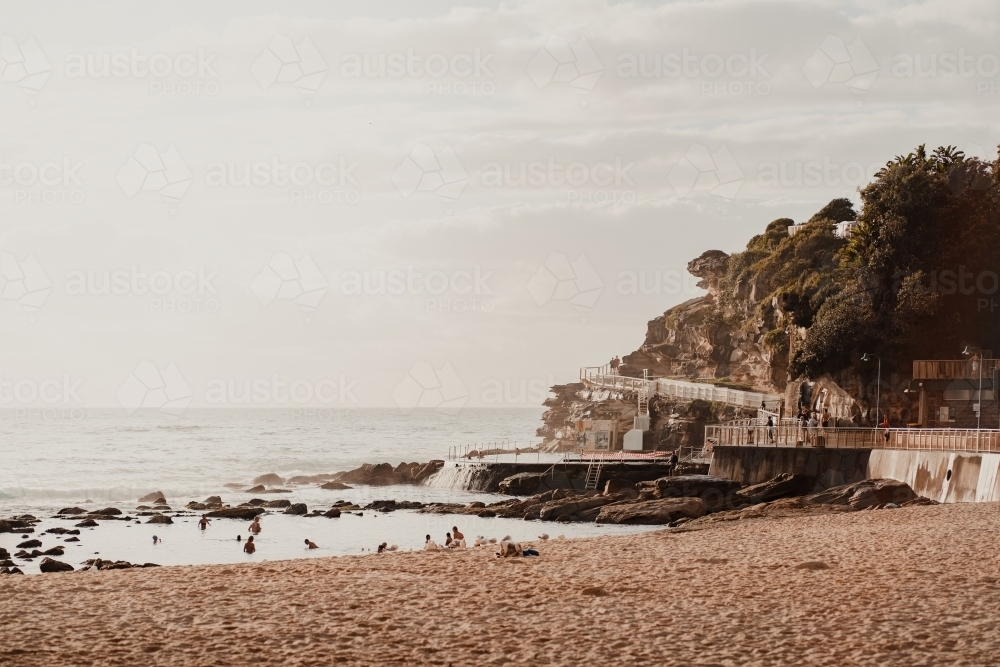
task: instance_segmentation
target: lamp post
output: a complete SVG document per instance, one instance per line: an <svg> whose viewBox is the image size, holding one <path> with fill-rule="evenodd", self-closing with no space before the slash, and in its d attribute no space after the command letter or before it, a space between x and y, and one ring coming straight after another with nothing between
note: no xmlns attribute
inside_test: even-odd
<svg viewBox="0 0 1000 667"><path fill-rule="evenodd" d="M880 405L881 368L881 360L878 354L872 354L866 353L861 357L861 361L868 362L874 357L878 362L877 396L875 422L875 426L873 430L877 437L878 417ZM872 445L876 444L874 441Z"/></svg>
<svg viewBox="0 0 1000 667"><path fill-rule="evenodd" d="M981 423L981 418L983 406L982 387L982 375L983 361L981 348L967 345L962 354L966 357L974 352L980 357L978 361L979 371L979 387L977 399L978 400L977 419L977 436L976 443L978 452L979 448ZM997 390L994 387L994 392Z"/></svg>

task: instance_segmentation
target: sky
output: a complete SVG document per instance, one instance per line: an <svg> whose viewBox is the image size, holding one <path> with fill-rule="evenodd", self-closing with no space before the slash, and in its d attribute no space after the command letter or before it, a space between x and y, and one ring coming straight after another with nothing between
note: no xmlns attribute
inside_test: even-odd
<svg viewBox="0 0 1000 667"><path fill-rule="evenodd" d="M878 2L722 1L621 3L595 0L466 3L424 2L3 3L0 38L0 407L55 413L95 407L175 413L198 407L281 407L307 410L539 406L550 386L640 347L648 321L672 306L703 294L684 267L706 249L736 252L776 217L803 221L834 197L853 199L883 163L920 145L950 145L991 160L1000 141L995 117L1000 99L1000 5L985 1Z"/></svg>

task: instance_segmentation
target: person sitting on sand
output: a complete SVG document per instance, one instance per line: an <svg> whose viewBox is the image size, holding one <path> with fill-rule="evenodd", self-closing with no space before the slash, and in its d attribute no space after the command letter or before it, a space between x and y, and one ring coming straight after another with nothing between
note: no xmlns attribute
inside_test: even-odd
<svg viewBox="0 0 1000 667"><path fill-rule="evenodd" d="M248 530L256 535L260 533L262 529L260 523L259 517L254 517L254 518Z"/></svg>
<svg viewBox="0 0 1000 667"><path fill-rule="evenodd" d="M454 541L451 533L446 533L446 539L444 545L447 548L451 547Z"/></svg>
<svg viewBox="0 0 1000 667"><path fill-rule="evenodd" d="M378 546L377 553L382 553L386 550L387 544L385 541Z"/></svg>
<svg viewBox="0 0 1000 667"><path fill-rule="evenodd" d="M318 549L319 547L314 543L307 538L304 541L306 546L311 550L314 549Z"/></svg>
<svg viewBox="0 0 1000 667"><path fill-rule="evenodd" d="M523 554L522 550L519 544L515 542L507 540L505 540L500 543L500 550L496 555L497 557L508 558L506 557L522 556Z"/></svg>
<svg viewBox="0 0 1000 667"><path fill-rule="evenodd" d="M428 534L425 538L424 550L438 550L439 546L434 542L432 540L430 535Z"/></svg>
<svg viewBox="0 0 1000 667"><path fill-rule="evenodd" d="M452 528L452 533L455 541L460 541L464 539L464 534L461 533L456 526Z"/></svg>
<svg viewBox="0 0 1000 667"><path fill-rule="evenodd" d="M254 537L250 536L247 541L244 545L243 549L245 553L250 554L255 553L256 548L254 542Z"/></svg>
<svg viewBox="0 0 1000 667"><path fill-rule="evenodd" d="M203 515L198 522L198 524L201 530L205 530L210 523L210 521L207 517L207 515Z"/></svg>

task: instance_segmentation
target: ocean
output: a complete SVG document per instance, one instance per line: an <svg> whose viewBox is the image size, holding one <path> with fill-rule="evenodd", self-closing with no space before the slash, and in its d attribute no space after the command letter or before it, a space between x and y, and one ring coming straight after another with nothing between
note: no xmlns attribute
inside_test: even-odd
<svg viewBox="0 0 1000 667"><path fill-rule="evenodd" d="M57 558L78 567L87 557L166 565L225 563L366 553L385 541L404 550L421 548L426 534L441 544L453 526L459 525L471 544L476 536L533 540L547 530L553 538L636 532L647 528L588 524L552 524L470 516L419 514L411 511L346 513L338 519L286 515L273 511L264 516L257 554L248 557L235 537L248 535L246 522L216 519L206 532L196 529L195 516L174 517L174 525L148 524L134 513L140 496L160 490L173 509L183 509L187 502L217 495L234 506L254 496L225 486L238 483L248 488L254 476L273 472L285 478L353 469L364 463L422 462L448 458L449 448L481 443L537 444L543 408L463 409L455 415L420 409L404 414L395 409L357 409L348 411L191 409L176 417L156 411L84 410L67 414L0 410L0 518L29 514L44 520L31 536L43 539L43 549L62 544L67 555ZM324 510L339 499L363 505L378 499L417 500L423 502L495 502L501 496L466 491L445 484L358 487L337 492L293 485L291 493L260 496L268 500L280 498ZM70 505L92 510L113 506L134 517L132 521L104 521L96 528L82 528L78 543L43 532L52 527L72 527L76 522L54 516L56 510ZM14 553L22 534L0 534L0 546ZM38 559L16 563L28 574L37 572ZM318 543L320 550L305 550L304 539Z"/></svg>

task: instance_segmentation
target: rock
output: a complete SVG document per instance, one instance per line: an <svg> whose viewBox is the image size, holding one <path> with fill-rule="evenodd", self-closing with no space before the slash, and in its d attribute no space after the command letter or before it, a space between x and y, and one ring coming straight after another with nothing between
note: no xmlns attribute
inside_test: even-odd
<svg viewBox="0 0 1000 667"><path fill-rule="evenodd" d="M263 514L265 510L259 507L254 508L240 507L235 508L228 508L211 511L206 515L210 518L225 518L247 520L251 520L259 514Z"/></svg>
<svg viewBox="0 0 1000 667"><path fill-rule="evenodd" d="M332 475L326 474L319 474L317 475L312 475L308 476L300 475L289 478L285 483L292 485L320 484L329 480Z"/></svg>
<svg viewBox="0 0 1000 667"><path fill-rule="evenodd" d="M202 502L206 505L222 505L222 500L220 496L211 496L206 499Z"/></svg>
<svg viewBox="0 0 1000 667"><path fill-rule="evenodd" d="M262 493L266 492L266 488L262 485L256 485L251 488L244 491L247 493Z"/></svg>
<svg viewBox="0 0 1000 667"><path fill-rule="evenodd" d="M492 518L497 516L495 511L490 510L486 509L481 511L476 514L479 518Z"/></svg>
<svg viewBox="0 0 1000 667"><path fill-rule="evenodd" d="M412 473L412 483L416 484L420 484L425 480L436 473L444 467L444 460L431 460Z"/></svg>
<svg viewBox="0 0 1000 667"><path fill-rule="evenodd" d="M51 556L60 556L64 555L64 548L61 546L55 546L43 552L42 551L42 555Z"/></svg>
<svg viewBox="0 0 1000 667"><path fill-rule="evenodd" d="M7 520L0 520L0 533L11 533L27 531L30 527L29 522L17 519L9 519Z"/></svg>
<svg viewBox="0 0 1000 667"><path fill-rule="evenodd" d="M88 511L78 507L62 508L56 513L59 515L71 515L84 514Z"/></svg>
<svg viewBox="0 0 1000 667"><path fill-rule="evenodd" d="M524 496L534 494L540 485L542 477L542 473L535 473L525 472L512 475L502 480L499 484L499 493L506 495Z"/></svg>
<svg viewBox="0 0 1000 667"><path fill-rule="evenodd" d="M322 515L325 517L330 518L339 518L341 515L341 510L334 508L332 508Z"/></svg>
<svg viewBox="0 0 1000 667"><path fill-rule="evenodd" d="M376 511L387 512L391 512L396 510L417 509L423 508L424 504L418 501L375 500L364 508Z"/></svg>
<svg viewBox="0 0 1000 667"><path fill-rule="evenodd" d="M609 479L606 483L603 491L604 495L610 495L623 492L624 491L631 491L635 493L631 494L633 498L638 496L635 484L625 480L614 478L616 479Z"/></svg>
<svg viewBox="0 0 1000 667"><path fill-rule="evenodd" d="M820 492L804 496L802 500L804 504L815 505L819 504L828 505L847 505L856 510L861 510L873 506L890 502L900 505L917 497L907 484L891 479L874 479L830 488Z"/></svg>
<svg viewBox="0 0 1000 667"><path fill-rule="evenodd" d="M286 499L278 499L280 500L264 501L262 504L263 507L272 508L286 508L291 506L291 502Z"/></svg>
<svg viewBox="0 0 1000 667"><path fill-rule="evenodd" d="M78 537L74 536L70 537L69 537L64 540L66 542L78 542L80 541Z"/></svg>
<svg viewBox="0 0 1000 667"><path fill-rule="evenodd" d="M255 485L279 486L285 484L285 480L276 474L272 473L261 475L255 478L252 483Z"/></svg>
<svg viewBox="0 0 1000 667"><path fill-rule="evenodd" d="M159 503L164 504L167 502L163 493L158 491L158 492L151 493L143 496L138 499L138 503Z"/></svg>
<svg viewBox="0 0 1000 667"><path fill-rule="evenodd" d="M13 567L6 573L11 574L25 574L17 567Z"/></svg>
<svg viewBox="0 0 1000 667"><path fill-rule="evenodd" d="M63 534L72 533L79 534L79 530L73 531L69 529L61 527L54 527L44 531L45 534L54 534L59 535Z"/></svg>
<svg viewBox="0 0 1000 667"><path fill-rule="evenodd" d="M186 509L195 510L199 511L207 509L207 505L195 501L191 501L185 505Z"/></svg>
<svg viewBox="0 0 1000 667"><path fill-rule="evenodd" d="M287 514L298 515L304 515L308 513L307 507L305 503L295 503L286 508L283 513Z"/></svg>
<svg viewBox="0 0 1000 667"><path fill-rule="evenodd" d="M135 508L137 510L150 510L151 508L150 506L144 505L140 505Z"/></svg>
<svg viewBox="0 0 1000 667"><path fill-rule="evenodd" d="M16 546L19 548L27 548L42 547L42 542L37 539L31 539L21 543Z"/></svg>
<svg viewBox="0 0 1000 667"><path fill-rule="evenodd" d="M144 563L141 567L145 568L156 567L160 567L160 565L153 563Z"/></svg>
<svg viewBox="0 0 1000 667"><path fill-rule="evenodd" d="M159 504L160 505L155 505L152 509L155 511L170 511L171 507L167 505Z"/></svg>
<svg viewBox="0 0 1000 667"><path fill-rule="evenodd" d="M266 506L267 502L270 502L259 498L254 498L244 503L245 505L254 506L252 507ZM269 501L272 502L283 502L281 501Z"/></svg>
<svg viewBox="0 0 1000 667"><path fill-rule="evenodd" d="M7 549L0 547L0 561L4 561L9 559L10 555Z"/></svg>
<svg viewBox="0 0 1000 667"><path fill-rule="evenodd" d="M472 501L474 502L470 502L467 506L469 508L482 508L486 507L485 503L484 503L480 501Z"/></svg>
<svg viewBox="0 0 1000 667"><path fill-rule="evenodd" d="M651 482L640 482L638 486L640 492L639 499L644 500L683 497L697 497L703 500L708 512L730 509L737 506L733 504L733 496L739 489L741 485L736 481L709 475L681 475L660 478Z"/></svg>
<svg viewBox="0 0 1000 667"><path fill-rule="evenodd" d="M160 514L155 514L145 523L150 524L171 524L173 523L172 519L168 516Z"/></svg>
<svg viewBox="0 0 1000 667"><path fill-rule="evenodd" d="M331 481L322 484L319 488L327 490L346 490L354 488L338 481Z"/></svg>
<svg viewBox="0 0 1000 667"><path fill-rule="evenodd" d="M290 493L293 491L289 489L274 488L266 489L260 492L267 494L286 493Z"/></svg>
<svg viewBox="0 0 1000 667"><path fill-rule="evenodd" d="M347 472L339 478L340 482L351 484L359 484L373 486L380 486L396 484L401 482L395 474L391 465L387 463L380 464L365 464L358 468Z"/></svg>
<svg viewBox="0 0 1000 667"><path fill-rule="evenodd" d="M91 512L94 514L106 516L117 516L122 514L122 511L120 509L109 507L96 512Z"/></svg>
<svg viewBox="0 0 1000 667"><path fill-rule="evenodd" d="M705 503L701 498L689 497L681 498L666 498L641 502L615 503L602 507L596 519L596 523L656 525L666 524L683 517L688 518L696 518L706 514L706 508Z"/></svg>
<svg viewBox="0 0 1000 667"><path fill-rule="evenodd" d="M572 498L547 502L543 505L539 513L539 518L544 521L558 520L562 517L568 517L582 511L596 507L600 507L621 498L608 496L596 496L588 498Z"/></svg>
<svg viewBox="0 0 1000 667"><path fill-rule="evenodd" d="M72 571L75 569L70 565L47 557L42 560L39 566L40 571L44 573L59 572Z"/></svg>
<svg viewBox="0 0 1000 667"><path fill-rule="evenodd" d="M807 475L783 473L776 477L761 483L742 488L733 495L734 506L738 506L744 503L753 504L772 501L787 497L801 495L811 491L815 483L815 478Z"/></svg>
<svg viewBox="0 0 1000 667"><path fill-rule="evenodd" d="M901 503L899 507L924 506L928 506L941 504L939 502L922 496L918 496L912 500Z"/></svg>

